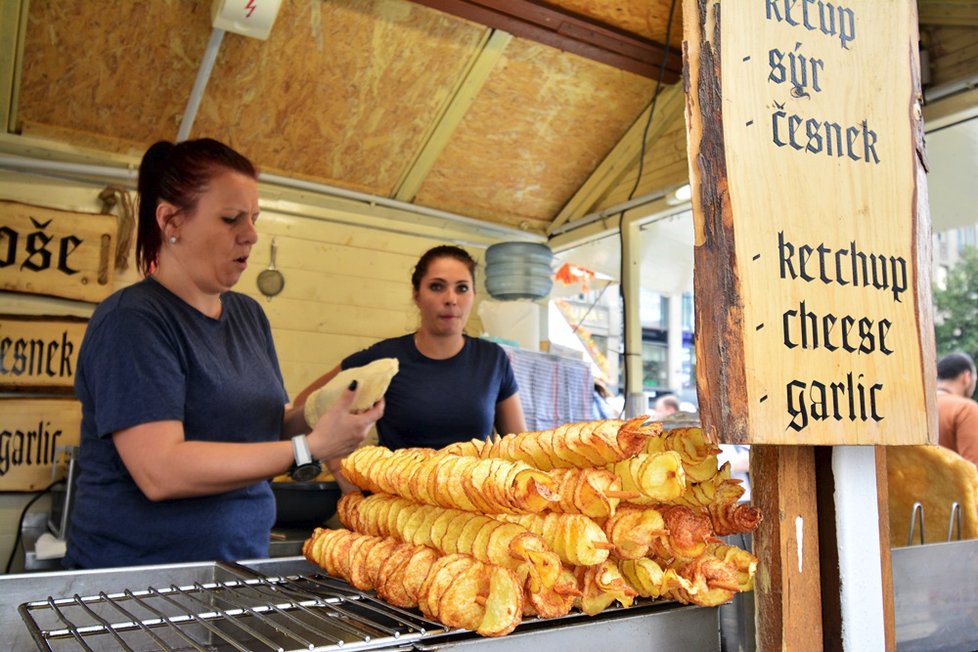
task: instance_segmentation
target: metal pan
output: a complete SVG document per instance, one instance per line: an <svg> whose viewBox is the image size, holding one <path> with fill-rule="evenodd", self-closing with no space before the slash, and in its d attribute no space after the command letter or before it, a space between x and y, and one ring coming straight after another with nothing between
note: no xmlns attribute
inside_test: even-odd
<svg viewBox="0 0 978 652"><path fill-rule="evenodd" d="M268 268L259 273L257 280L257 286L260 292L269 299L277 295L283 290L285 282L284 278L281 272L277 270L275 265L277 249L277 243L273 237L271 244L270 262Z"/></svg>
<svg viewBox="0 0 978 652"><path fill-rule="evenodd" d="M337 482L272 482L271 486L275 499L277 511L276 527L313 527L320 526L335 514L337 503L342 494Z"/></svg>

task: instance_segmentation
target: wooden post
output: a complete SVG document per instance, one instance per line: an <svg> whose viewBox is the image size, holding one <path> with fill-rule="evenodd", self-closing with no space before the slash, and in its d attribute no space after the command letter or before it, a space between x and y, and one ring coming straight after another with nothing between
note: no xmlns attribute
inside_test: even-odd
<svg viewBox="0 0 978 652"><path fill-rule="evenodd" d="M817 504L813 447L795 447L758 445L751 448L752 503L766 515L754 535L754 553L760 561L755 581L755 604L757 612L757 650L816 650L822 641L822 624Z"/></svg>
<svg viewBox="0 0 978 652"><path fill-rule="evenodd" d="M640 317L640 235L638 223L634 220L625 218L620 221L622 244L621 257L627 264L623 266L622 285L625 301L625 339L624 343L626 380L625 394L626 398L626 415L630 418L648 413L647 400L643 391L642 340Z"/></svg>
<svg viewBox="0 0 978 652"><path fill-rule="evenodd" d="M696 233L695 268L697 383L703 427L719 442L752 444L752 498L766 516L754 539L759 563L757 590L758 649L882 649L894 646L889 560L885 547L886 493L879 490L878 454L868 446L936 443L935 370L930 280L930 237L924 172L915 4L912 0L818 3L777 0L754 1L684 0L685 80L690 177Z"/></svg>
<svg viewBox="0 0 978 652"><path fill-rule="evenodd" d="M888 512L888 480L886 448L878 446L874 449L876 473L876 492L879 514L879 544L882 573L882 593L885 637L885 648L887 652L894 652L896 648L896 639L894 605L890 527Z"/></svg>

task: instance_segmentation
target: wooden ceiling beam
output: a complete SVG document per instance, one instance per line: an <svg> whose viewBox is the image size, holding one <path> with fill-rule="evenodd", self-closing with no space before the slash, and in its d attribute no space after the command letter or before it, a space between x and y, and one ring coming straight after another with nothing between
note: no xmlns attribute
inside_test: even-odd
<svg viewBox="0 0 978 652"><path fill-rule="evenodd" d="M946 0L921 0L918 4L918 20L921 25L966 26L978 27L978 4L971 0L960 1Z"/></svg>
<svg viewBox="0 0 978 652"><path fill-rule="evenodd" d="M619 184L624 177L636 166L642 153L643 136L651 107L650 105L640 115L618 143L599 165L558 214L547 230L549 235L565 223L579 219L595 208L604 196ZM656 102L656 113L647 135L646 154L672 123L670 117L678 111L683 111L685 106L685 95L683 87L677 84L662 90Z"/></svg>
<svg viewBox="0 0 978 652"><path fill-rule="evenodd" d="M978 117L978 87L942 98L924 105L923 113L925 132L929 132L953 124Z"/></svg>
<svg viewBox="0 0 978 652"><path fill-rule="evenodd" d="M0 52L0 132L14 132L16 128L16 105L19 89L19 68L22 57L24 37L27 21L27 0L3 0L0 4Z"/></svg>
<svg viewBox="0 0 978 652"><path fill-rule="evenodd" d="M496 30L492 30L486 41L461 77L460 81L425 139L423 146L397 185L393 195L396 200L411 202L441 153L466 114L508 45L512 38L510 34Z"/></svg>
<svg viewBox="0 0 978 652"><path fill-rule="evenodd" d="M499 30L653 79L658 79L664 57L667 63L662 74L664 83L673 84L681 79L682 57L680 52L667 46L620 29L536 0L411 0L417 3Z"/></svg>

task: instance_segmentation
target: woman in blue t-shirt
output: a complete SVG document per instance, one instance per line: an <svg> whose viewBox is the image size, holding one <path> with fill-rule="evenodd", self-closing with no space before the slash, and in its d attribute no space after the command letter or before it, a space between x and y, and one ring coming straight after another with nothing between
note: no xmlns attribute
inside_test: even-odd
<svg viewBox="0 0 978 652"><path fill-rule="evenodd" d="M159 142L148 149L140 165L136 261L145 279L115 293L99 305L89 323L79 354L74 388L82 404L80 461L65 566L72 569L189 561L250 559L268 556L269 533L275 519L275 503L267 479L287 471L304 447L317 459L340 457L354 450L383 411L382 401L359 416L348 413L355 391L350 391L309 430L301 409L286 410L287 397L268 321L257 301L231 290L243 273L258 236L255 226L259 211L256 170L249 160L216 140L202 139L178 143Z"/></svg>
<svg viewBox="0 0 978 652"><path fill-rule="evenodd" d="M465 335L464 330L474 302L476 262L463 248L442 244L422 254L412 273L413 298L420 312L420 327L413 333L381 341L344 359L341 364L314 382L295 398L300 406L309 394L326 383L342 370L362 366L380 358L395 357L399 362L399 369L385 395L385 413L376 425L381 444L392 449L412 447L440 448L454 442L489 436L494 431L503 434L526 431L526 424L515 378L507 355L498 344Z"/></svg>

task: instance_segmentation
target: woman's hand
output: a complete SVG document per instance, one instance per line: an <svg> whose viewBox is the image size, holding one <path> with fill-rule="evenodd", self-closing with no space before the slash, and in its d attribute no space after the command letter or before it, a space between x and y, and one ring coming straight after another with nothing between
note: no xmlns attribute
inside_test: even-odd
<svg viewBox="0 0 978 652"><path fill-rule="evenodd" d="M383 415L384 401L380 400L369 409L357 414L351 414L350 409L355 396L355 389L347 389L333 406L319 418L308 437L311 455L316 459L325 460L345 457L354 451L365 439L374 423Z"/></svg>

